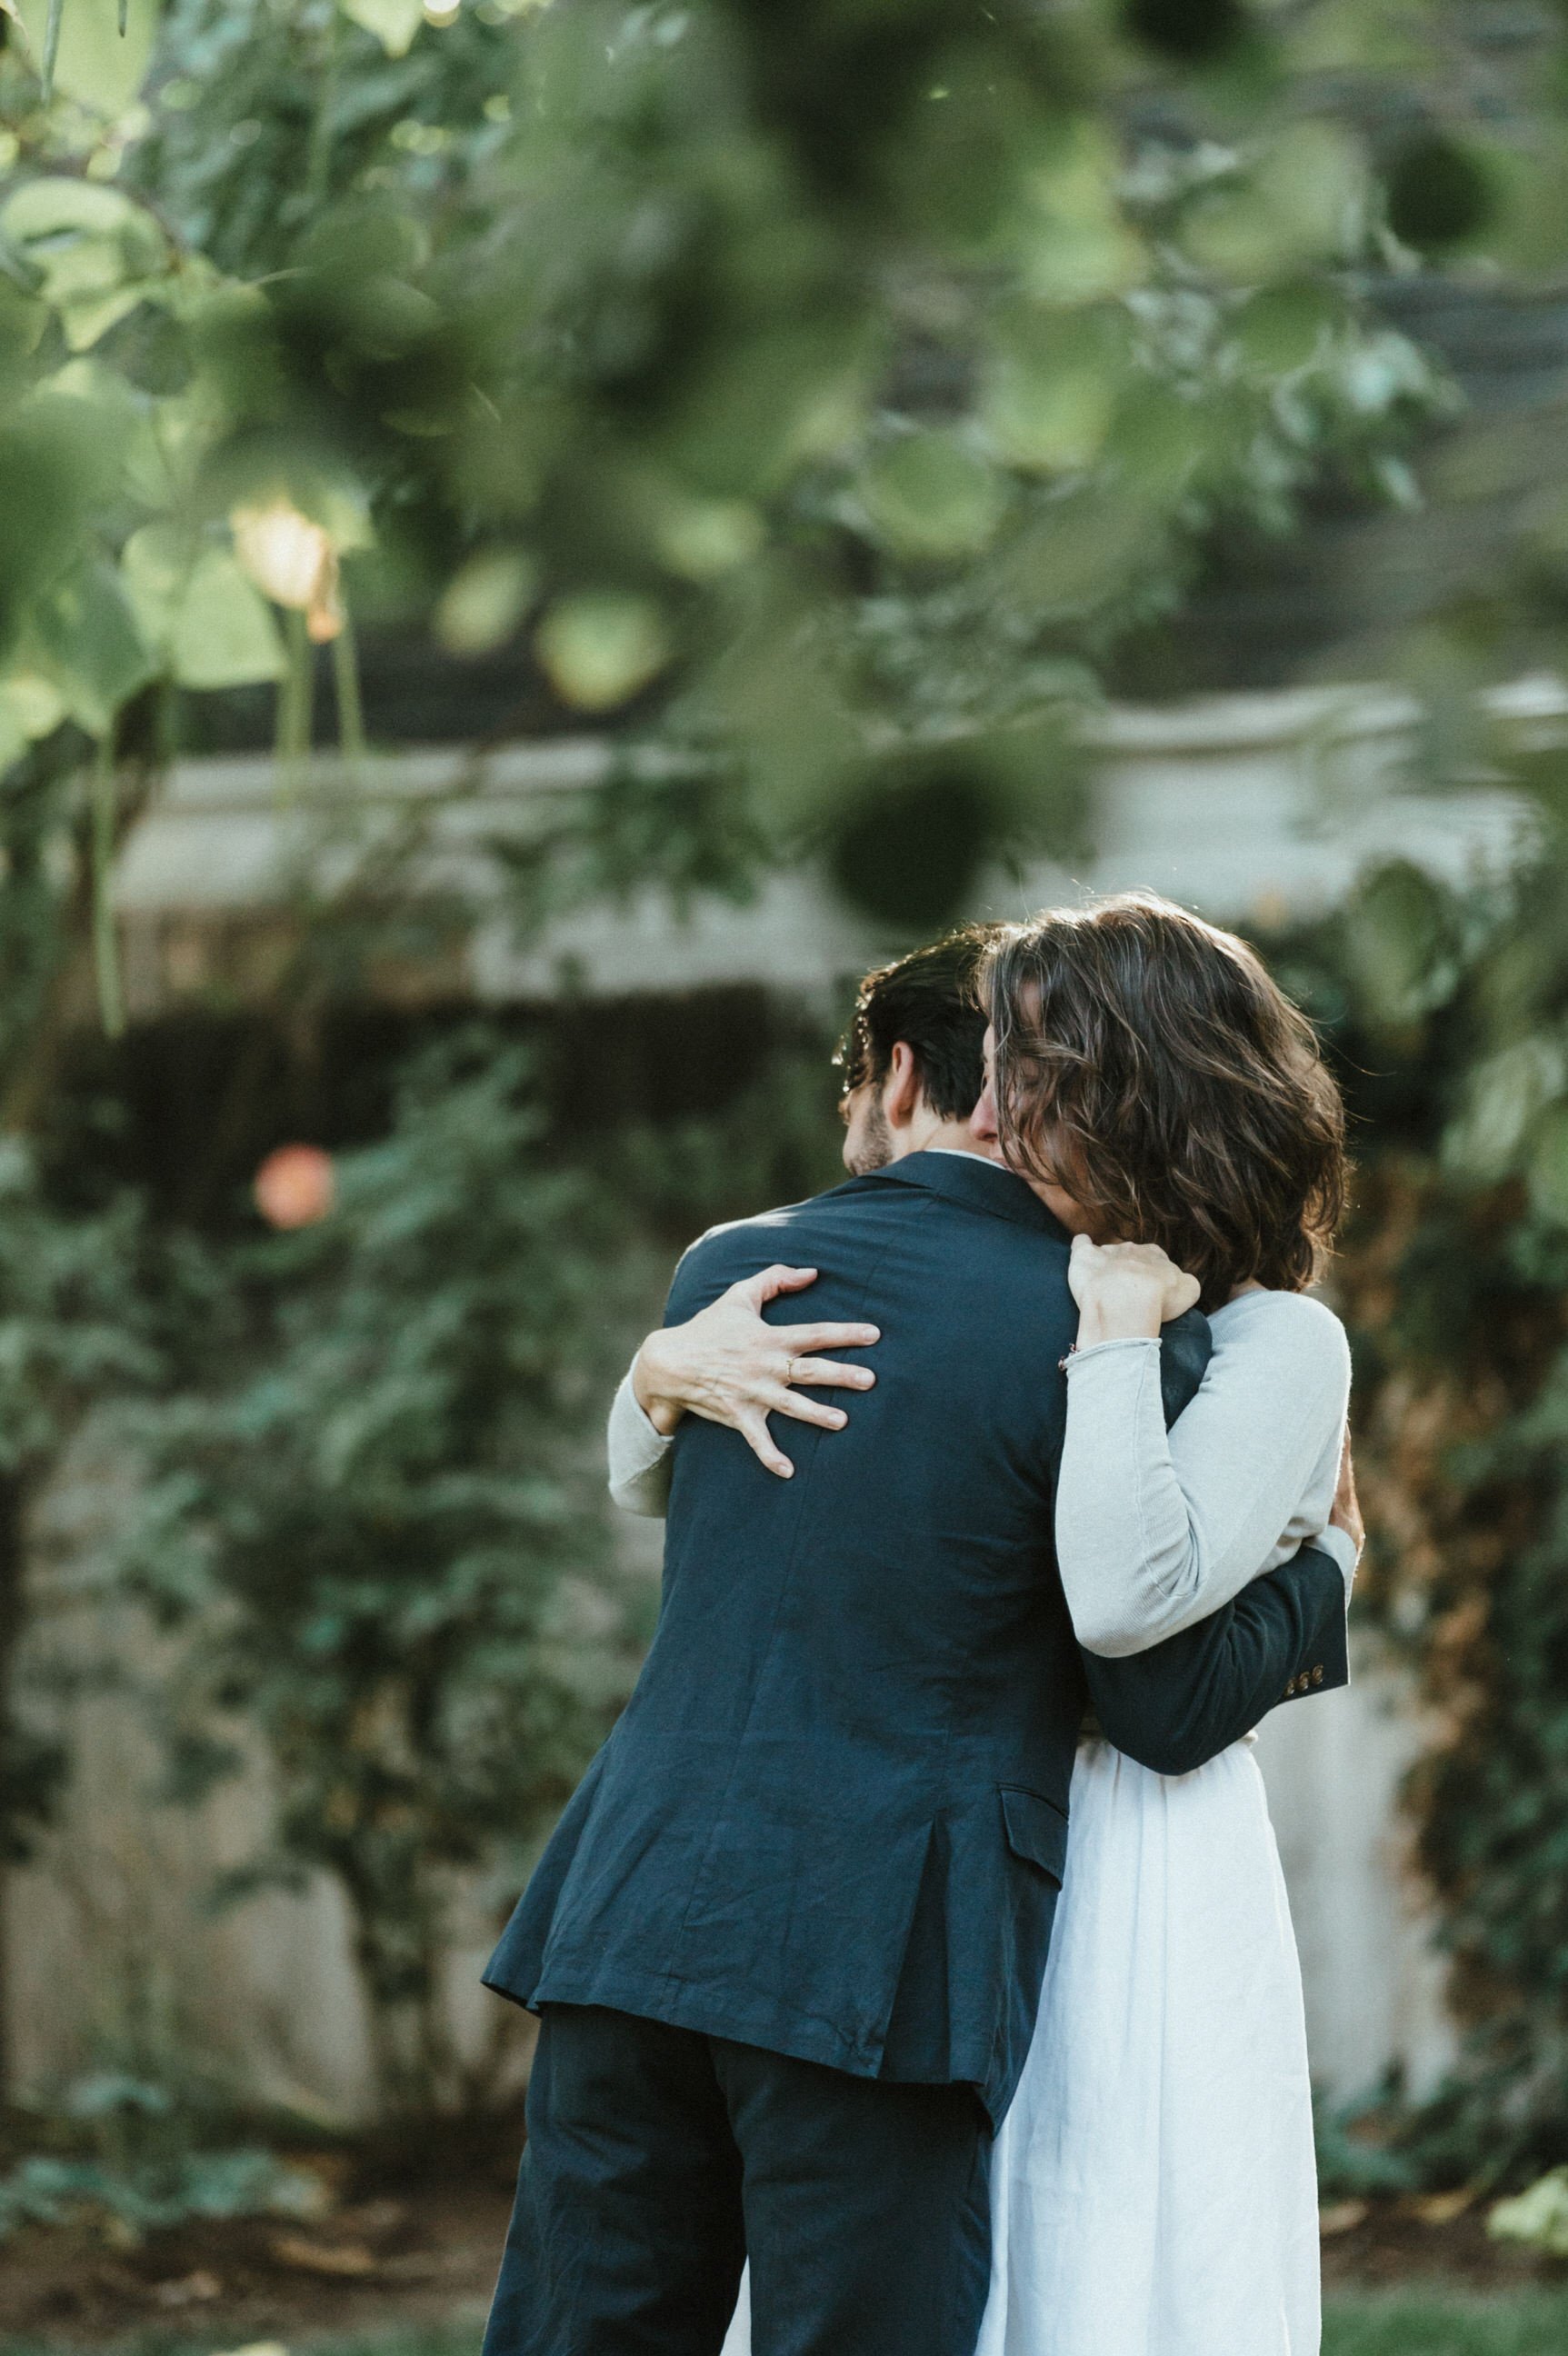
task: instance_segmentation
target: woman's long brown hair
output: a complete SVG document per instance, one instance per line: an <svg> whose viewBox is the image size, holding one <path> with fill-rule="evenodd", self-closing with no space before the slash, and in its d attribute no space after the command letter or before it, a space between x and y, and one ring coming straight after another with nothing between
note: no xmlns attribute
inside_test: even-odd
<svg viewBox="0 0 1568 2356"><path fill-rule="evenodd" d="M1053 911L1004 931L988 955L982 983L994 1032L997 1116L1004 1152L1014 1166L1063 1187L1089 1211L1101 1237L1155 1242L1201 1282L1203 1306L1217 1307L1242 1282L1301 1290L1318 1276L1346 1208L1348 1181L1343 1101L1307 1017L1280 991L1248 944L1151 894L1108 897L1082 910Z"/></svg>

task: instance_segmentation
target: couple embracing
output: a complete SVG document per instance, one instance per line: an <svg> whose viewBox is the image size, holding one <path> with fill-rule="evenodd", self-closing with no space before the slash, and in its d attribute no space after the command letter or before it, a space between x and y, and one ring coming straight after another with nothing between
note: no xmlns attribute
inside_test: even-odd
<svg viewBox="0 0 1568 2356"><path fill-rule="evenodd" d="M524 2158L486 2356L1307 2356L1319 2345L1316 2201L1300 1971L1251 1735L1272 1708L1346 1683L1346 1608L1360 1536L1345 1440L1349 1356L1338 1322L1309 1294L1344 1205L1344 1111L1310 1027L1240 940L1142 894L950 939L867 978L844 1055L847 1184L707 1235L689 1251L611 1413L611 1488L623 1506L667 1517L662 1612L636 1693L574 1798L489 1967L488 1984L541 2015Z"/></svg>

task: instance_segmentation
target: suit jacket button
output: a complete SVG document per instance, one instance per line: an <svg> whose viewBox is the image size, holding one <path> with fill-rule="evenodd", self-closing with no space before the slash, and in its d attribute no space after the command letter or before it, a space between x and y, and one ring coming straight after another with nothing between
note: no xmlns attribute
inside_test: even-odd
<svg viewBox="0 0 1568 2356"><path fill-rule="evenodd" d="M1314 1686L1321 1686L1324 1681L1325 1673L1322 1665L1317 1665L1312 1669L1311 1681Z"/></svg>

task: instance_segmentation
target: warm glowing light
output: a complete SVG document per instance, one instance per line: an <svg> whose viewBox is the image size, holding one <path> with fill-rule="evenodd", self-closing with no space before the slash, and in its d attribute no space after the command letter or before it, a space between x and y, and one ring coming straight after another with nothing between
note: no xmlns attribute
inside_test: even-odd
<svg viewBox="0 0 1568 2356"><path fill-rule="evenodd" d="M274 1149L261 1164L253 1182L254 1199L263 1218L274 1228L289 1231L315 1224L329 1215L335 1201L335 1173L331 1156L317 1146L293 1144Z"/></svg>
<svg viewBox="0 0 1568 2356"><path fill-rule="evenodd" d="M326 601L336 576L336 555L326 530L299 511L287 499L280 498L263 507L237 508L230 518L238 561L265 595L280 605L307 611Z"/></svg>

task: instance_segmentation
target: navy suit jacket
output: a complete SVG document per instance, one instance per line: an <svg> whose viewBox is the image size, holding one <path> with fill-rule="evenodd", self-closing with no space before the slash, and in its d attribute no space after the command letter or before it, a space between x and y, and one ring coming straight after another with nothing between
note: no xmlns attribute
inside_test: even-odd
<svg viewBox="0 0 1568 2356"><path fill-rule="evenodd" d="M1339 1568L1309 1549L1199 1625L1130 1660L1095 1660L1076 1645L1054 1558L1053 1498L1067 1409L1062 1361L1077 1326L1066 1275L1070 1237L1019 1179L968 1156L927 1152L802 1204L711 1233L681 1262L666 1315L682 1323L735 1281L778 1261L817 1268L811 1317L877 1323L876 1383L837 1433L779 1419L776 1434L798 1468L787 1483L764 1470L735 1430L688 1417L674 1440L660 1622L633 1697L574 1798L489 1965L486 1983L522 2003L605 2006L875 2077L974 2084L994 2120L1004 2111L1029 2047L1065 1855L1071 1766L1087 1703L1115 1746L1161 1773L1187 1772L1238 1739L1286 1695L1346 1682L1345 1591ZM1193 1315L1167 1333L1168 1413L1193 1395L1209 1350L1206 1322Z"/></svg>

